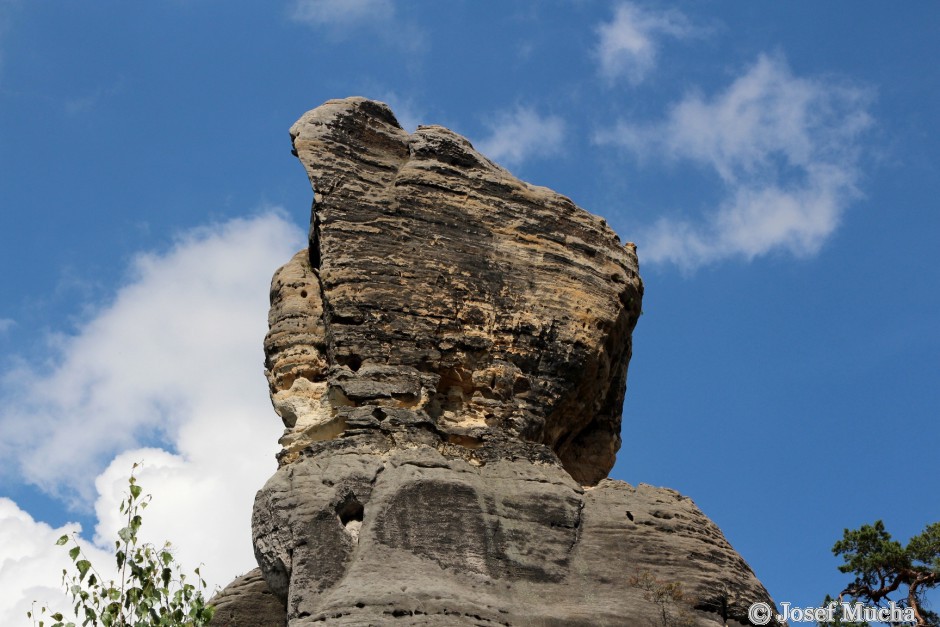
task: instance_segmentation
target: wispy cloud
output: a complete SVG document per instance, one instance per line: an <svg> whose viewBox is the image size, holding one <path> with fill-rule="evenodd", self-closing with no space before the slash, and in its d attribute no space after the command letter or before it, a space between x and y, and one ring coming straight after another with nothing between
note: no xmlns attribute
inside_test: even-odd
<svg viewBox="0 0 940 627"><path fill-rule="evenodd" d="M15 320L11 319L4 318L0 318L0 333L4 333L10 329L16 324Z"/></svg>
<svg viewBox="0 0 940 627"><path fill-rule="evenodd" d="M294 0L291 5L289 14L292 20L314 26L335 25L345 26L365 22L377 22L390 19L394 14L394 3L390 0Z"/></svg>
<svg viewBox="0 0 940 627"><path fill-rule="evenodd" d="M2 72L5 60L3 46L7 28L8 26L8 8L11 3L7 0L0 0L0 78L2 78Z"/></svg>
<svg viewBox="0 0 940 627"><path fill-rule="evenodd" d="M613 128L597 133L596 142L623 147L643 160L659 157L669 160L687 160L706 167L717 175L727 193L717 208L701 220L675 220L664 217L637 240L642 246L644 261L673 262L687 269L735 255L749 259L780 249L799 257L815 254L838 225L844 209L858 196L860 141L873 122L868 110L870 95L866 90L830 79L825 81L794 76L782 57L762 56L724 91L710 98L693 93L672 107L663 122L645 125L621 121Z"/></svg>
<svg viewBox="0 0 940 627"><path fill-rule="evenodd" d="M137 477L155 501L148 509L143 534L148 541L173 540L182 563L191 567L206 559L208 580L221 585L253 565L250 531L250 511L254 493L275 470L274 453L283 427L271 408L262 371L262 341L266 328L270 275L304 243L303 232L274 211L249 219L239 219L189 232L165 253L146 253L135 258L131 280L76 334L59 341L52 353L3 374L0 390L0 454L10 480L28 480L50 493L68 497L98 513L98 541L112 537L117 528L116 505L133 462L145 461ZM14 582L4 587L4 599L29 596L29 579L18 576L43 552L37 547L26 561L9 562L8 543L0 541L0 581ZM18 529L28 529L32 523L7 502L7 517L20 521ZM61 570L48 573L54 588ZM0 617L0 624L15 624L13 618ZM62 549L48 545L49 553Z"/></svg>
<svg viewBox="0 0 940 627"><path fill-rule="evenodd" d="M424 112L417 106L412 98L402 96L396 92L388 91L383 94L381 98L392 110L403 129L410 133L414 132L424 117Z"/></svg>
<svg viewBox="0 0 940 627"><path fill-rule="evenodd" d="M659 40L664 37L681 39L700 34L702 29L697 28L678 10L659 11L643 8L628 1L617 5L612 21L597 26L598 42L596 50L601 75L611 82L623 78L635 85L643 81L655 67L660 46Z"/></svg>
<svg viewBox="0 0 940 627"><path fill-rule="evenodd" d="M66 113L71 116L78 115L93 110L103 101L111 98L120 93L123 89L123 79L119 79L108 87L99 87L83 95L70 98L66 100L64 107Z"/></svg>
<svg viewBox="0 0 940 627"><path fill-rule="evenodd" d="M290 20L316 30L319 36L336 41L342 41L364 31L368 31L368 38L357 43L367 45L376 41L392 49L397 49L407 55L411 64L427 50L427 38L422 28L410 19L400 16L394 0L290 0L287 14Z"/></svg>
<svg viewBox="0 0 940 627"><path fill-rule="evenodd" d="M517 165L529 159L558 153L562 148L565 135L565 123L560 117L552 115L542 116L532 108L519 106L514 111L499 113L486 124L491 133L476 144L478 150L493 160L510 165Z"/></svg>

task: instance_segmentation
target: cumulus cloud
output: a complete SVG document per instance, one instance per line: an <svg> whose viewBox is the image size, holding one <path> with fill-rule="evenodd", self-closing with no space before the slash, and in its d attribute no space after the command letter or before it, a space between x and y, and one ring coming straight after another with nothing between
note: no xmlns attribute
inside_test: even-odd
<svg viewBox="0 0 940 627"><path fill-rule="evenodd" d="M489 135L477 143L477 147L482 153L496 161L511 165L516 165L531 158L558 153L562 147L565 134L565 123L559 116L541 116L534 109L521 106L512 111L498 114L487 125L490 131Z"/></svg>
<svg viewBox="0 0 940 627"><path fill-rule="evenodd" d="M54 545L59 536L81 532L80 525L72 523L56 528L34 519L9 499L0 497L0 589L3 593L0 597L0 625L28 625L26 614L33 609L33 600L37 603L35 612L44 605L64 613L71 609L70 599L64 593L60 584L62 570L71 568L66 549ZM111 570L113 557L85 541L80 541L85 555L107 579L114 576Z"/></svg>
<svg viewBox="0 0 940 627"><path fill-rule="evenodd" d="M795 77L782 58L762 56L725 90L709 98L694 93L673 106L662 122L644 125L621 121L613 128L597 133L597 143L620 146L643 160L659 157L674 161L685 160L704 167L719 178L726 193L719 206L701 220L662 219L638 238L647 261L675 263L687 269L735 255L748 259L780 249L799 257L815 254L838 225L844 210L858 195L860 140L873 121L867 110L871 96L864 89L831 81Z"/></svg>
<svg viewBox="0 0 940 627"><path fill-rule="evenodd" d="M623 2L616 8L612 21L604 23L597 27L598 43L595 52L600 65L600 74L610 82L623 77L635 85L643 81L656 65L660 38L667 37L681 39L696 35L702 31L692 25L685 15L676 10L662 11L649 10L629 2Z"/></svg>
<svg viewBox="0 0 940 627"><path fill-rule="evenodd" d="M290 15L292 20L314 26L322 26L335 25L345 26L361 22L372 22L390 19L394 14L394 6L391 0L296 0L291 4Z"/></svg>
<svg viewBox="0 0 940 627"><path fill-rule="evenodd" d="M130 278L113 299L73 335L58 338L46 359L5 372L0 390L0 453L14 473L48 492L72 498L75 505L93 503L98 518L95 541L105 547L121 525L116 512L133 462L145 462L136 474L144 490L155 497L145 517L142 539L158 544L170 538L182 563L191 569L203 560L209 585L221 585L254 566L250 536L250 511L254 493L275 470L274 454L282 427L267 398L261 344L266 328L268 288L273 271L304 245L304 234L275 210L249 219L238 219L186 233L167 252L141 254L134 260ZM17 598L35 597L30 578L18 576L29 560L8 555L10 543L0 541L0 564L9 583L1 589ZM22 530L43 530L42 523L31 522L10 502L6 502L6 523ZM46 541L59 530L37 537L33 560L54 560L39 549L55 554L62 549ZM57 588L59 568L47 585Z"/></svg>
<svg viewBox="0 0 940 627"><path fill-rule="evenodd" d="M85 501L90 495L91 481L106 459L120 451L154 441L180 444L183 453L195 419L205 416L243 415L244 390L251 390L256 401L248 409L271 413L265 402L260 343L265 331L268 283L273 270L301 245L297 230L276 212L252 219L240 219L186 233L166 254L145 253L134 258L129 282L74 335L55 337L49 358L6 371L0 384L0 450L27 480L54 494L72 491ZM217 436L230 441L249 425L239 425L240 429L219 429Z"/></svg>

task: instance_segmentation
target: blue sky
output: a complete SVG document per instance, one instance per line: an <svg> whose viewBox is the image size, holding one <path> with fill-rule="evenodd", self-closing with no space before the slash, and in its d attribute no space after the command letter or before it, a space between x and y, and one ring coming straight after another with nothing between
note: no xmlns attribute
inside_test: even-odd
<svg viewBox="0 0 940 627"><path fill-rule="evenodd" d="M183 0L76 3L0 0L0 456L0 590L0 624L24 622L30 600L54 597L61 567L53 539L78 524L90 552L117 527L111 515L132 462L145 460L140 482L156 497L147 524L154 540L173 539L184 563L205 562L211 582L221 584L252 567L248 515L254 492L273 471L279 420L267 402L261 352L269 275L303 244L311 196L303 170L291 155L287 129L302 113L331 98L362 95L389 102L406 128L432 122L453 128L523 179L553 188L608 220L623 239L636 241L647 292L630 370L620 455L612 477L672 487L691 497L723 530L777 600L810 606L846 584L829 549L844 529L881 518L902 541L940 518L939 426L940 142L935 116L940 109L940 7L934 3L814 2L477 2L293 0L260 3Z"/></svg>

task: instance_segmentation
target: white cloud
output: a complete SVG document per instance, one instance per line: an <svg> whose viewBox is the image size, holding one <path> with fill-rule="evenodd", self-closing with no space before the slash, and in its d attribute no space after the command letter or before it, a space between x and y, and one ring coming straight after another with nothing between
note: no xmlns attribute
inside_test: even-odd
<svg viewBox="0 0 940 627"><path fill-rule="evenodd" d="M394 6L391 0L294 0L290 10L290 16L292 20L313 26L336 25L349 25L359 22L373 22L391 19L394 14Z"/></svg>
<svg viewBox="0 0 940 627"><path fill-rule="evenodd" d="M709 99L691 94L672 107L664 122L643 126L620 121L614 128L596 134L596 142L624 147L643 160L657 155L670 160L687 160L703 166L719 177L727 193L718 207L701 221L662 219L638 238L644 261L676 263L686 269L736 255L749 259L780 249L797 256L814 255L838 225L843 211L858 194L856 187L861 136L873 123L867 111L869 96L864 90L830 81L795 77L781 58L763 56L723 92Z"/></svg>
<svg viewBox="0 0 940 627"><path fill-rule="evenodd" d="M265 331L268 285L272 271L302 244L297 231L275 212L253 219L240 219L185 234L167 254L142 253L133 262L131 281L119 290L112 303L102 309L74 335L57 338L48 360L7 371L2 378L0 417L0 453L17 464L24 478L52 493L74 492L87 501L93 478L106 459L120 451L158 439L179 444L197 417L243 413L245 395L258 400L247 408L269 412L261 368L261 342ZM230 439L235 436L222 428L216 436Z"/></svg>
<svg viewBox="0 0 940 627"><path fill-rule="evenodd" d="M596 50L601 75L611 82L622 77L634 85L643 81L656 64L659 50L658 39L664 36L682 39L700 33L682 13L676 10L657 12L642 8L630 2L624 2L617 6L612 22L601 24L597 29L599 40Z"/></svg>
<svg viewBox="0 0 940 627"><path fill-rule="evenodd" d="M500 113L491 121L487 123L490 133L487 137L477 143L476 148L482 153L493 160L511 165L516 165L528 159L557 153L561 150L565 134L565 124L561 118L553 115L541 116L533 109L519 106L514 111Z"/></svg>
<svg viewBox="0 0 940 627"><path fill-rule="evenodd" d="M3 10L4 9L2 1L0 4L0 77L2 77L2 72L5 60L3 48L6 25L6 17Z"/></svg>
<svg viewBox="0 0 940 627"><path fill-rule="evenodd" d="M336 41L341 41L363 30L369 30L368 43L376 41L405 53L411 61L427 51L427 38L423 30L415 23L407 19L401 19L397 13L394 0L293 0L288 6L287 15L289 19L317 30L318 35Z"/></svg>
<svg viewBox="0 0 940 627"><path fill-rule="evenodd" d="M54 545L59 536L81 531L79 525L71 523L55 529L45 523L36 521L9 499L0 497L0 589L3 593L0 597L0 625L27 625L26 612L33 610L33 601L36 601L35 612L45 605L53 611L69 612L72 604L60 585L62 569L71 569L67 551L71 544L64 547ZM110 555L92 546L86 541L80 541L84 554L96 567L102 575L109 579L114 576L110 569L113 561Z"/></svg>
<svg viewBox="0 0 940 627"><path fill-rule="evenodd" d="M117 507L133 462L145 461L137 473L141 486L155 497L144 518L143 539L158 544L172 539L181 563L189 569L204 561L209 585L222 585L254 566L250 536L250 511L254 494L275 470L274 454L282 427L268 400L263 370L262 342L266 327L269 283L274 270L305 244L303 233L275 211L254 218L240 219L186 233L168 252L143 254L134 261L131 281L75 335L59 339L47 361L6 372L0 390L0 455L15 472L51 493L73 497L75 504L94 503L98 519L96 541L105 546L118 530ZM33 585L25 576L20 586L17 573L30 566L20 559L11 563L6 542L0 542L0 563L9 584L0 589L25 599ZM53 555L62 549L36 540ZM29 522L15 516L21 527L29 529ZM37 547L34 559L48 559ZM57 589L58 575L48 585ZM12 624L0 616L0 624Z"/></svg>
<svg viewBox="0 0 940 627"><path fill-rule="evenodd" d="M93 110L99 106L102 102L112 98L123 90L123 79L119 79L111 85L107 87L98 87L91 91L87 92L83 95L70 98L65 101L64 108L67 115L73 116L83 114Z"/></svg>
<svg viewBox="0 0 940 627"><path fill-rule="evenodd" d="M0 318L0 333L3 333L11 329L17 323L12 319Z"/></svg>
<svg viewBox="0 0 940 627"><path fill-rule="evenodd" d="M414 132L424 117L423 111L416 106L413 99L402 97L395 92L386 92L381 98L392 110L403 129L410 133Z"/></svg>

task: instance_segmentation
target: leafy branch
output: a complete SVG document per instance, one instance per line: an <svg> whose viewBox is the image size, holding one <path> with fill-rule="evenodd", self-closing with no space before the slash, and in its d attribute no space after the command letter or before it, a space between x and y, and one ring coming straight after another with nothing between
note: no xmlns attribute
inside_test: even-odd
<svg viewBox="0 0 940 627"><path fill-rule="evenodd" d="M134 463L129 480L129 489L120 505L120 511L126 522L114 544L116 565L120 575L119 582L105 580L84 553L74 534L61 536L56 543L60 547L72 542L68 554L74 565L74 572L63 569L62 582L73 603L74 614L83 627L89 625L109 627L202 627L209 624L215 609L207 605L204 595L206 584L198 568L194 569L195 583L190 583L171 552L171 544L167 541L160 550L148 543L140 544L138 536L142 523L141 513L151 501L151 495L145 495L134 474L140 463ZM61 612L54 612L48 618L54 621L48 627L78 627ZM46 627L47 608L42 607L38 615L34 611L26 612L35 627Z"/></svg>
<svg viewBox="0 0 940 627"><path fill-rule="evenodd" d="M694 618L680 582L657 579L651 572L645 570L631 576L629 580L629 585L642 591L644 599L658 606L658 612L662 627L688 627L694 623Z"/></svg>
<svg viewBox="0 0 940 627"><path fill-rule="evenodd" d="M940 617L926 607L926 592L940 585L940 523L929 524L919 535L912 537L905 547L893 538L879 519L872 525L866 525L854 530L845 529L842 539L835 543L832 550L836 556L842 556L844 563L838 567L842 573L851 574L856 577L839 595L840 601L847 597L881 607L894 602L899 607L913 609L915 627L937 627L940 623Z"/></svg>

